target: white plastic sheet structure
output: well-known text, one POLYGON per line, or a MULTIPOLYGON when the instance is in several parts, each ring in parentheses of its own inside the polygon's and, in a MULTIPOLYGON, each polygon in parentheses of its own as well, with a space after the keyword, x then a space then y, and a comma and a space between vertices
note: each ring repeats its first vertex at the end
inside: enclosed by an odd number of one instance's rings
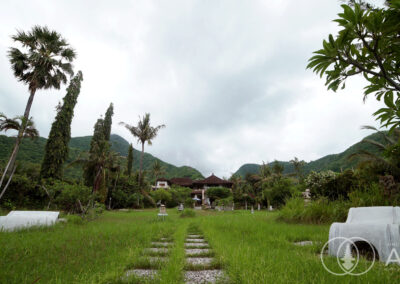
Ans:
POLYGON ((349 211, 347 221, 344 223, 333 223, 330 228, 329 237, 330 241, 329 246, 329 254, 335 256, 343 256, 344 253, 343 238, 350 238, 355 242, 365 240, 373 246, 377 252, 376 258, 383 262, 386 262, 390 255, 393 249, 400 254, 400 207, 382 206, 384 207, 365 207, 351 208, 349 211))
POLYGON ((0 231, 12 231, 20 229, 27 228, 34 226, 49 226, 53 225, 57 220, 60 212, 50 211, 12 211, 6 216, 0 216, 0 231))

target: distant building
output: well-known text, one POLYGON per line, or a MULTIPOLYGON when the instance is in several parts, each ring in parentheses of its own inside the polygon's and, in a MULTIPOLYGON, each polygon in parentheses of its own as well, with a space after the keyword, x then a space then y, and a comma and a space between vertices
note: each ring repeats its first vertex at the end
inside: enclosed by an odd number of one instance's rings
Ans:
POLYGON ((210 205, 209 197, 208 199, 207 194, 207 189, 211 187, 216 187, 220 186, 223 187, 232 188, 233 183, 229 181, 224 180, 212 174, 212 175, 202 180, 193 180, 189 178, 174 178, 170 179, 162 178, 157 179, 156 186, 153 187, 154 190, 162 188, 167 189, 173 185, 191 188, 192 190, 191 197, 196 200, 197 205, 210 205))

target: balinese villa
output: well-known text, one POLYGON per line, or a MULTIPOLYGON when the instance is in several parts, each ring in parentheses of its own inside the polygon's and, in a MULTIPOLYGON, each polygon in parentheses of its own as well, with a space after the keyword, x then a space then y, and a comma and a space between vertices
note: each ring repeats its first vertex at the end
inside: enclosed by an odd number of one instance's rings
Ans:
POLYGON ((193 180, 189 178, 170 178, 172 179, 161 178, 157 179, 156 186, 153 187, 154 190, 162 188, 167 189, 173 185, 191 188, 192 190, 191 196, 195 201, 197 205, 210 205, 210 201, 207 195, 207 189, 211 187, 219 187, 219 186, 223 187, 232 188, 233 183, 229 181, 224 180, 212 174, 212 175, 202 180, 193 180))

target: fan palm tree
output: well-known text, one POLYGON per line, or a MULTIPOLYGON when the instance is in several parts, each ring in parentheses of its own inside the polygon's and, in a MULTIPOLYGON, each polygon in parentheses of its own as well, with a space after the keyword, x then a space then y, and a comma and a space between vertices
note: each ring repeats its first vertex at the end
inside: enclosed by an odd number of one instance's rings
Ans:
POLYGON ((4 171, 2 180, 4 176, 14 164, 29 118, 30 111, 36 91, 42 89, 50 89, 52 88, 59 89, 61 85, 67 83, 67 75, 72 76, 73 72, 71 63, 76 56, 75 52, 60 34, 54 31, 50 31, 47 27, 34 26, 30 32, 19 31, 11 38, 16 42, 21 44, 22 48, 10 47, 8 54, 14 75, 17 79, 27 85, 30 95, 26 105, 20 129, 19 129, 14 148, 4 171))
MULTIPOLYGON (((3 131, 14 130, 18 131, 21 129, 23 122, 24 118, 21 116, 17 116, 13 118, 9 118, 5 115, 2 113, 0 113, 0 132, 3 131)), ((39 135, 39 133, 35 126, 34 122, 33 121, 31 117, 26 124, 24 132, 22 137, 27 137, 33 139, 37 138, 39 135)), ((9 177, 8 181, 4 187, 0 194, 0 199, 1 199, 8 187, 10 183, 16 168, 16 166, 14 165, 9 177)), ((0 181, 0 185, 2 184, 6 175, 3 172, 3 175, 0 181)))
POLYGON ((120 121, 120 125, 126 126, 124 127, 129 130, 132 135, 137 138, 138 142, 140 142, 142 146, 142 148, 140 160, 139 177, 139 181, 141 181, 143 162, 144 146, 147 141, 148 145, 152 145, 152 140, 157 136, 158 132, 160 129, 165 127, 165 125, 159 125, 155 127, 152 127, 150 123, 150 115, 151 114, 147 113, 141 118, 139 116, 139 121, 136 127, 120 121))

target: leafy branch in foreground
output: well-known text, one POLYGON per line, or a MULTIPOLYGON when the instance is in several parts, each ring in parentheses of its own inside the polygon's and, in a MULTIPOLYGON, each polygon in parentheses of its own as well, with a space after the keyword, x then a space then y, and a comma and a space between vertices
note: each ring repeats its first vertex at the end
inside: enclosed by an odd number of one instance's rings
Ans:
POLYGON ((373 8, 355 3, 352 7, 342 4, 343 12, 338 14, 339 18, 333 21, 338 23, 341 29, 336 37, 329 35, 328 40, 323 40, 323 48, 315 52, 309 60, 308 67, 321 76, 326 75, 326 86, 335 92, 340 87, 344 88, 347 78, 360 74, 364 76, 368 83, 364 90, 364 101, 369 94, 374 94, 378 100, 383 99, 386 106, 373 113, 384 127, 391 127, 391 131, 400 125, 400 0, 390 1, 388 8, 373 8))

